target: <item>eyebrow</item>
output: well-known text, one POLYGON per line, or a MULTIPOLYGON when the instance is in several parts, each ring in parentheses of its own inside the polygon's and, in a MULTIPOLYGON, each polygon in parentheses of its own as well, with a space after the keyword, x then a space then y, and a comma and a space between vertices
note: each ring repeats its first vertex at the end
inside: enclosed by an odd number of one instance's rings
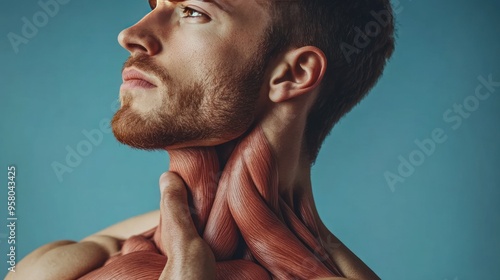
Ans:
MULTIPOLYGON (((222 10, 226 12, 228 12, 228 10, 232 10, 234 7, 235 6, 230 3, 232 1, 216 0, 197 0, 199 1, 206 2, 210 2, 217 6, 222 10), (221 2, 225 2, 226 3, 221 3, 221 2)), ((254 0, 258 5, 264 8, 266 8, 269 3, 268 1, 264 0, 254 0)), ((287 2, 287 0, 285 0, 283 1, 287 2)), ((244 0, 246 1, 248 0, 244 0)))
MULTIPOLYGON (((224 10, 223 6, 220 2, 219 0, 196 0, 199 2, 204 2, 211 3, 215 5, 224 10)), ((175 2, 173 3, 180 2, 184 2, 187 0, 166 0, 169 2, 175 2)), ((152 1, 156 3, 158 1, 156 0, 147 0, 151 3, 152 1)), ((228 5, 230 4, 226 4, 224 5, 228 5)))
POLYGON ((219 8, 220 9, 227 13, 228 11, 228 7, 226 7, 231 5, 228 3, 222 4, 220 0, 197 0, 203 2, 208 2, 213 4, 219 8))
MULTIPOLYGON (((216 6, 221 10, 227 13, 235 7, 229 3, 231 1, 223 1, 226 3, 222 3, 222 0, 196 0, 200 2, 205 2, 214 4, 216 6)), ((268 3, 264 0, 254 0, 259 6, 264 7, 268 3)), ((183 2, 187 0, 169 0, 167 1, 178 2, 183 2)), ((150 0, 149 0, 150 2, 152 1, 150 0)))

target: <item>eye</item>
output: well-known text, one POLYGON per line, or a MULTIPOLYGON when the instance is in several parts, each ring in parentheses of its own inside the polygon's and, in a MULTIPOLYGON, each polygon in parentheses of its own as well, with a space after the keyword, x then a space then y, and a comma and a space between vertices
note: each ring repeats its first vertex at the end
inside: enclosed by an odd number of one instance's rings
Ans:
MULTIPOLYGON (((209 16, 195 9, 181 5, 180 7, 181 9, 182 14, 182 18, 202 18, 209 19, 209 16)), ((153 10, 157 7, 157 0, 148 0, 148 3, 152 11, 153 10)))
POLYGON ((202 17, 208 18, 208 16, 207 15, 192 8, 184 6, 179 7, 182 9, 182 17, 185 18, 204 18, 202 17))
POLYGON ((149 0, 148 3, 149 1, 149 5, 152 11, 153 10, 156 8, 156 2, 158 1, 154 0, 149 0))

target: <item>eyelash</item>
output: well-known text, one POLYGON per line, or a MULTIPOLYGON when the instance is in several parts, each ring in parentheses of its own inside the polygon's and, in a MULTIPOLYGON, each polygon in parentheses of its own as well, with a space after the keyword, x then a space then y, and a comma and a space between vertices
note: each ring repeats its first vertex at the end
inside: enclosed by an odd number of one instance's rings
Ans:
MULTIPOLYGON (((195 18, 204 17, 208 18, 209 17, 205 14, 195 9, 181 5, 180 7, 182 11, 183 18, 195 18), (186 13, 196 13, 200 15, 198 16, 186 16, 185 17, 186 13)), ((156 8, 156 0, 149 0, 148 2, 152 11, 153 10, 156 8)))
POLYGON ((182 11, 183 18, 194 18, 207 17, 207 15, 199 11, 192 8, 181 5, 180 7, 182 11), (193 16, 185 15, 190 13, 196 13, 200 15, 198 16, 193 16))

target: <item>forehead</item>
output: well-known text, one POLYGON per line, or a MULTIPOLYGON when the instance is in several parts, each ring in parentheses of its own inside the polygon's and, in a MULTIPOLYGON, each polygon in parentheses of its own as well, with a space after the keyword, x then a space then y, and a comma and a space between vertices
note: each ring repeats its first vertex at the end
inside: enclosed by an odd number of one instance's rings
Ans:
MULTIPOLYGON (((218 5, 223 6, 230 7, 234 7, 238 6, 242 4, 252 4, 254 3, 262 7, 266 7, 274 0, 197 0, 195 1, 204 2, 211 2, 218 5)), ((148 0, 149 4, 152 5, 156 6, 156 3, 159 2, 164 1, 176 3, 184 2, 187 0, 148 0)), ((278 2, 283 1, 291 1, 289 0, 277 0, 278 2)))
POLYGON ((264 9, 268 8, 272 0, 200 0, 198 1, 207 2, 211 2, 225 9, 226 10, 232 10, 240 8, 244 8, 250 6, 256 6, 264 9))
POLYGON ((245 22, 252 21, 255 23, 260 22, 265 24, 269 21, 272 13, 271 8, 275 2, 292 2, 298 0, 148 0, 150 6, 153 11, 160 3, 185 4, 185 5, 198 2, 208 3, 212 5, 216 6, 228 16, 234 19, 239 19, 240 22, 245 22))

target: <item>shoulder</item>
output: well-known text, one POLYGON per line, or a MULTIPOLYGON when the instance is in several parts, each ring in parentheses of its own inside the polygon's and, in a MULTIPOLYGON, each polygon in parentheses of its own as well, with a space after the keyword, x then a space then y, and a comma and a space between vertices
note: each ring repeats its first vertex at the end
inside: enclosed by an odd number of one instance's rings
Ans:
POLYGON ((54 249, 59 247, 76 243, 75 241, 65 240, 60 240, 62 241, 57 241, 46 244, 36 249, 22 259, 15 267, 13 272, 9 272, 6 276, 5 280, 24 279, 29 279, 29 274, 31 270, 42 256, 48 252, 54 249))
POLYGON ((25 257, 16 265, 15 272, 9 272, 6 276, 5 280, 27 279, 31 279, 34 268, 39 266, 46 259, 52 259, 54 254, 59 255, 67 251, 73 254, 87 254, 91 251, 101 254, 109 255, 119 250, 121 241, 125 240, 134 235, 140 234, 158 225, 160 217, 159 209, 147 213, 135 216, 117 223, 91 235, 86 237, 80 241, 62 240, 49 243, 38 248, 33 251, 25 257))
POLYGON ((122 240, 125 240, 134 235, 137 235, 151 229, 159 224, 160 218, 160 210, 156 210, 139 215, 133 217, 122 221, 108 227, 92 235, 93 236, 97 235, 100 236, 107 236, 122 240))
POLYGON ((346 278, 344 279, 380 280, 380 278, 357 256, 339 239, 320 221, 318 225, 319 227, 319 232, 326 250, 332 260, 342 272, 346 278))

